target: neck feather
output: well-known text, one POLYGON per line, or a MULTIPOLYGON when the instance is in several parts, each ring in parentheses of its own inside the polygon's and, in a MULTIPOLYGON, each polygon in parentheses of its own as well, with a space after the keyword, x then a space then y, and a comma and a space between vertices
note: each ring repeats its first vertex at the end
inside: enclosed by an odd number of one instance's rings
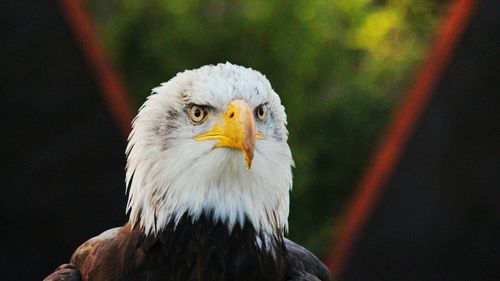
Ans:
POLYGON ((129 191, 129 199, 127 209, 130 213, 130 221, 134 226, 138 226, 147 234, 156 234, 162 230, 170 223, 177 225, 186 214, 195 220, 208 213, 215 223, 222 222, 231 232, 235 226, 242 228, 247 221, 258 233, 270 238, 278 234, 282 235, 286 231, 289 208, 289 193, 292 183, 291 167, 292 163, 291 155, 288 145, 265 140, 261 140, 256 147, 254 161, 251 169, 246 169, 241 151, 223 148, 211 149, 212 143, 202 144, 198 143, 190 144, 188 139, 185 144, 190 148, 179 146, 168 150, 153 152, 134 147, 129 153, 127 167, 127 180, 129 191))

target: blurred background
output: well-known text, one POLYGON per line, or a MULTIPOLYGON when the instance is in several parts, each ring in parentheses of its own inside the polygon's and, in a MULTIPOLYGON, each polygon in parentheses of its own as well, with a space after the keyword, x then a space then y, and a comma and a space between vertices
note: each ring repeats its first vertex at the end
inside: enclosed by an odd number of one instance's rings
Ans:
POLYGON ((5 280, 39 280, 68 259, 79 244, 105 230, 125 223, 124 153, 129 122, 152 89, 181 71, 226 61, 253 68, 265 74, 282 100, 288 115, 289 142, 295 161, 294 178, 288 236, 327 261, 343 280, 491 280, 498 276, 500 212, 499 208, 500 140, 498 106, 499 16, 492 1, 454 1, 409 0, 261 1, 198 0, 98 1, 26 1, 2 1, 0 26, 5 40, 0 50, 3 76, 1 106, 4 113, 2 124, 9 137, 3 140, 0 186, 6 195, 1 197, 3 252, 0 262, 5 280), (408 101, 413 89, 428 79, 417 75, 425 63, 442 65, 442 71, 433 72, 436 82, 426 88, 427 102, 412 102, 422 105, 421 114, 412 119, 397 161, 390 165, 388 179, 379 183, 380 190, 355 233, 346 231, 346 212, 363 193, 362 176, 379 164, 375 157, 393 131, 399 111, 408 101), (426 61, 441 38, 453 34, 454 27, 457 40, 447 41, 449 60, 426 61), (347 242, 341 235, 357 235, 347 250, 338 246, 347 242), (441 34, 447 21, 459 22, 441 34), (468 2, 450 12, 458 2, 468 2))
POLYGON ((402 93, 406 90, 419 63, 425 55, 447 2, 430 1, 386 1, 350 0, 328 1, 235 1, 154 0, 142 2, 137 1, 89 1, 85 4, 96 24, 98 35, 111 59, 123 75, 126 86, 137 108, 143 102, 153 88, 183 70, 226 61, 256 69, 265 74, 282 100, 288 114, 289 141, 296 164, 290 216, 290 236, 321 256, 326 252, 329 238, 335 230, 334 224, 366 163, 371 152, 402 93))

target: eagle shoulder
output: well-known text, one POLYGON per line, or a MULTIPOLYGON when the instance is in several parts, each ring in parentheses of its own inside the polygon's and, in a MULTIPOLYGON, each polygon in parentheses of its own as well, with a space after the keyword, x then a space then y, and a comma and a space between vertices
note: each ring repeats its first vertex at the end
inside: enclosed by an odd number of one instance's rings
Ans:
POLYGON ((74 253, 71 258, 71 263, 79 270, 82 280, 87 280, 91 277, 92 280, 121 280, 128 270, 137 267, 143 260, 144 254, 141 249, 137 247, 139 236, 137 231, 133 231, 130 223, 126 225, 108 230, 82 244, 74 253))
POLYGON ((60 266, 53 272, 53 273, 46 277, 43 281, 81 281, 81 278, 79 270, 72 264, 64 264, 60 266))
POLYGON ((127 224, 124 226, 111 229, 106 231, 82 244, 73 254, 69 264, 64 264, 59 267, 50 275, 43 280, 46 281, 55 281, 64 280, 68 281, 99 280, 120 280, 127 270, 136 266, 142 261, 143 253, 139 248, 135 247, 138 242, 138 237, 137 232, 132 230, 131 225, 127 224))
POLYGON ((96 258, 102 250, 103 248, 107 248, 107 245, 117 237, 119 232, 124 227, 116 227, 103 232, 103 233, 88 240, 77 248, 77 249, 73 254, 71 258, 71 263, 76 265, 79 267, 87 262, 92 259, 96 258))
POLYGON ((287 252, 285 259, 288 280, 299 281, 333 281, 332 275, 328 268, 312 253, 303 247, 290 240, 285 238, 284 242, 287 252))

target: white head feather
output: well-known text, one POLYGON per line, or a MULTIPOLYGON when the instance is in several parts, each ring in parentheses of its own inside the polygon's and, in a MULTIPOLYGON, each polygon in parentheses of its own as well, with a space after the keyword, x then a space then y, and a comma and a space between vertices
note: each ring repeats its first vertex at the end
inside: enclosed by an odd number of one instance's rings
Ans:
POLYGON ((147 234, 160 232, 172 219, 176 222, 187 212, 195 219, 205 212, 211 212, 213 219, 225 222, 230 230, 236 225, 243 225, 246 218, 257 231, 265 235, 282 233, 286 230, 289 211, 289 191, 292 186, 291 168, 293 161, 287 141, 286 116, 279 97, 273 90, 268 80, 260 72, 228 63, 181 72, 169 81, 154 89, 134 120, 127 149, 127 164, 126 179, 129 195, 127 210, 130 214, 130 222, 141 227, 147 234), (198 141, 193 137, 209 130, 220 118, 230 102, 236 99, 241 99, 247 102, 252 109, 266 102, 269 116, 263 121, 255 124, 265 137, 256 141, 252 169, 247 169, 242 151, 229 148, 214 148, 215 141, 198 141), (193 104, 209 105, 212 109, 205 122, 199 125, 193 125, 188 118, 188 107, 193 104))

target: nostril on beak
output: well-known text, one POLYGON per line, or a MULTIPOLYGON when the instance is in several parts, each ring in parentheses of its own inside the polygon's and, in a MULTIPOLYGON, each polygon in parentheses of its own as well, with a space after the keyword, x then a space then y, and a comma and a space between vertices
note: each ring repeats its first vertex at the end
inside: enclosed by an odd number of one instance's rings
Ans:
POLYGON ((231 112, 229 117, 232 118, 234 117, 235 113, 233 112, 231 112))

